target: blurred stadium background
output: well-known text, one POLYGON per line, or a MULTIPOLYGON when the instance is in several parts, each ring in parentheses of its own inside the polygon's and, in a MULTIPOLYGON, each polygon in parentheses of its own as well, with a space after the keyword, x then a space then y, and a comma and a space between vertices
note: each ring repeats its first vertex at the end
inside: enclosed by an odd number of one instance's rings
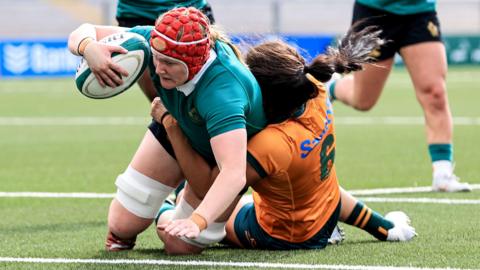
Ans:
MULTIPOLYGON (((209 0, 213 8, 214 14, 218 22, 230 32, 236 33, 267 32, 296 33, 323 33, 340 34, 345 32, 350 20, 353 0, 338 0, 334 1, 322 0, 244 0, 240 1, 222 0, 209 0)), ((53 37, 58 38, 65 37, 74 28, 81 23, 88 22, 99 24, 115 24, 114 16, 117 1, 107 0, 23 0, 19 1, 7 0, 0 0, 0 24, 11 26, 0 28, 0 38, 24 38, 53 37)), ((443 29, 446 34, 480 34, 480 0, 439 0, 437 6, 443 29)))
MULTIPOLYGON (((68 33, 83 22, 89 22, 95 24, 116 24, 115 17, 116 1, 100 0, 24 0, 20 1, 0 0, 0 24, 7 27, 0 27, 0 77, 49 76, 71 76, 75 70, 78 59, 67 52, 65 46, 68 33)), ((319 0, 244 0, 240 1, 210 0, 217 21, 229 33, 233 35, 257 34, 268 35, 282 35, 296 43, 311 55, 321 52, 335 37, 345 32, 349 25, 353 0, 339 0, 335 1, 319 0)), ((449 64, 480 64, 480 0, 442 0, 437 3, 448 52, 449 64)))
MULTIPOLYGON (((138 246, 132 252, 111 254, 103 251, 108 203, 115 190, 114 179, 127 165, 149 123, 149 105, 138 86, 112 99, 94 100, 83 97, 74 87, 73 76, 79 59, 66 50, 67 35, 81 23, 115 24, 116 0, 0 0, 0 216, 0 269, 129 269, 136 270, 159 269, 225 269, 240 268, 354 269, 427 270, 480 269, 480 218, 480 175, 479 164, 480 105, 480 0, 438 0, 438 11, 447 45, 450 65, 447 84, 455 126, 455 147, 456 171, 462 180, 476 186, 473 192, 452 194, 427 192, 431 181, 431 164, 426 150, 422 111, 416 101, 407 71, 402 68, 395 68, 378 105, 368 113, 356 111, 339 103, 334 103, 337 129, 336 163, 338 175, 343 186, 381 213, 402 209, 408 213, 419 235, 413 242, 395 244, 380 242, 354 228, 346 226, 347 239, 343 244, 320 251, 250 251, 215 247, 198 256, 171 258, 158 250, 162 247, 152 227, 138 237, 138 246), (388 193, 387 188, 416 189, 411 193, 388 193)), ((210 0, 217 22, 233 35, 257 33, 292 37, 312 54, 346 31, 350 22, 353 0, 210 0)))

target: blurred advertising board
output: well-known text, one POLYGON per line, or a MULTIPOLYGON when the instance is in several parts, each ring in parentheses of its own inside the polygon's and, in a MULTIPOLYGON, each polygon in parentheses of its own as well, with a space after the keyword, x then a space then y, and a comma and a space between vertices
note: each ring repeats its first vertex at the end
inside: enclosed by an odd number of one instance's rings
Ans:
POLYGON ((75 72, 79 61, 78 57, 73 55, 68 51, 66 40, 0 40, 0 77, 49 77, 72 76, 75 72))
MULTIPOLYGON (((0 40, 0 78, 48 77, 66 77, 74 76, 79 61, 79 57, 72 55, 67 48, 67 41, 64 39, 54 39, 50 40, 0 40)), ((280 36, 270 35, 257 36, 245 35, 232 37, 233 41, 239 45, 244 50, 248 50, 248 46, 267 40, 282 39, 293 45, 299 49, 301 53, 307 60, 311 60, 314 56, 325 51, 327 47, 335 43, 335 37, 330 35, 284 35, 280 36)), ((476 65, 480 65, 480 36, 447 36, 444 39, 446 45, 449 64, 454 65, 461 64, 476 65)), ((397 55, 397 63, 402 63, 397 55)))
POLYGON ((450 64, 463 64, 480 65, 480 36, 449 36, 444 39, 447 50, 447 54, 448 60, 450 64))

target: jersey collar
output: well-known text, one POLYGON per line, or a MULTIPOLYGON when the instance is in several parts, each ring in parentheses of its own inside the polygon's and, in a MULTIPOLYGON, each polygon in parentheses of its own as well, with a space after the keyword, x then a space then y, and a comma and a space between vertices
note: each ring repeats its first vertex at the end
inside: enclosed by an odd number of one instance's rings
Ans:
POLYGON ((217 56, 216 52, 212 49, 210 51, 210 55, 209 57, 203 66, 200 70, 191 80, 184 84, 176 87, 177 90, 181 92, 186 96, 190 95, 193 91, 194 90, 196 85, 204 73, 217 57, 217 56))

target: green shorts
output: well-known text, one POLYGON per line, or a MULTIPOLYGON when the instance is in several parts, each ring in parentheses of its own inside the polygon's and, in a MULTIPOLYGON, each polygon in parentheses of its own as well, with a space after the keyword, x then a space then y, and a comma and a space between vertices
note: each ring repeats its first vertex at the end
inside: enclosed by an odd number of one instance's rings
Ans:
POLYGON ((288 250, 297 249, 321 249, 326 247, 328 240, 337 224, 340 212, 341 204, 339 201, 338 206, 326 223, 314 236, 304 242, 294 243, 272 237, 263 230, 257 221, 255 213, 255 208, 253 203, 248 203, 241 208, 236 217, 234 223, 234 228, 236 235, 245 248, 252 249, 288 250))

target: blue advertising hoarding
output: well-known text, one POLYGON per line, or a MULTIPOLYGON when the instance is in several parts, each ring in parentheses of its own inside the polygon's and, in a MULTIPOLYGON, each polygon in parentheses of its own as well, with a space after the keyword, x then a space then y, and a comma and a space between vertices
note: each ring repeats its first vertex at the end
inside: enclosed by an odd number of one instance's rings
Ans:
MULTIPOLYGON (((54 39, 50 40, 0 40, 0 78, 50 77, 73 77, 79 62, 79 57, 73 55, 68 51, 66 39, 54 39)), ((335 37, 331 35, 284 35, 280 36, 266 35, 260 36, 242 35, 233 37, 232 40, 246 50, 250 45, 266 40, 282 39, 297 47, 302 55, 308 60, 320 53, 324 52, 326 48, 334 42, 335 37)), ((447 50, 447 57, 449 64, 463 64, 476 65, 480 64, 480 36, 448 36, 444 38, 447 50)), ((397 56, 396 60, 397 64, 401 64, 401 59, 397 56)))
MULTIPOLYGON (((0 40, 0 78, 17 78, 40 77, 70 77, 74 75, 79 62, 79 57, 73 55, 68 51, 66 39, 57 39, 55 40, 0 40)), ((307 59, 323 51, 333 40, 333 36, 299 36, 292 35, 288 36, 282 36, 281 38, 303 49, 301 52, 307 59)), ((237 36, 232 39, 237 42, 244 42, 254 44, 262 40, 274 38, 270 36, 265 36, 261 38, 249 36, 237 36)))
POLYGON ((79 62, 79 57, 73 55, 67 50, 67 40, 2 40, 0 43, 0 78, 31 77, 47 77, 72 76, 75 72, 79 62))
POLYGON ((282 36, 274 35, 250 35, 247 34, 243 35, 237 35, 232 37, 232 41, 238 45, 244 51, 248 50, 248 46, 254 45, 264 41, 273 40, 283 40, 297 48, 301 55, 309 61, 314 57, 319 54, 325 51, 328 46, 331 45, 335 38, 333 35, 280 35, 282 36))

